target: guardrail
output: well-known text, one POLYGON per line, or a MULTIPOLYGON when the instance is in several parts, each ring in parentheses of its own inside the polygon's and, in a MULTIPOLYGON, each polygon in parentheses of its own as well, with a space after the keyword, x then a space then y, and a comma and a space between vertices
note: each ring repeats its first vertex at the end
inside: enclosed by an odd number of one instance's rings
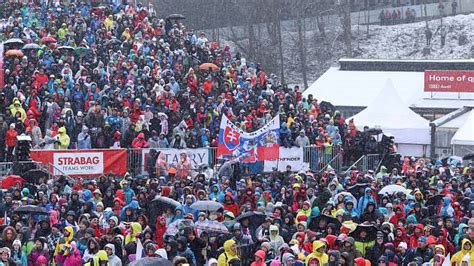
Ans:
POLYGON ((378 171, 381 165, 383 159, 383 155, 381 154, 367 154, 369 155, 364 155, 359 158, 358 160, 348 167, 348 169, 343 173, 346 174, 353 169, 357 169, 357 170, 362 172, 366 172, 369 170, 378 171))

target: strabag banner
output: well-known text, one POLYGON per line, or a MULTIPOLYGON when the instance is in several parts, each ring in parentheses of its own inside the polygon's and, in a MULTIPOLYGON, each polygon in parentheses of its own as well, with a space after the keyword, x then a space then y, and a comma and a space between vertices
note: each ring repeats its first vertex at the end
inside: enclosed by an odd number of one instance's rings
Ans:
POLYGON ((220 159, 228 159, 237 160, 244 163, 253 163, 277 160, 279 159, 279 143, 280 119, 278 115, 261 128, 256 131, 249 133, 245 132, 236 126, 223 114, 221 121, 219 133, 219 138, 217 152, 217 157, 220 159))
POLYGON ((276 161, 264 161, 264 171, 267 172, 273 171, 274 168, 278 169, 278 171, 286 171, 287 166, 291 166, 292 171, 301 171, 301 170, 305 171, 309 169, 309 164, 304 162, 304 155, 302 147, 294 147, 290 148, 280 147, 279 152, 279 159, 276 161))
POLYGON ((54 166, 53 172, 55 176, 64 174, 72 176, 97 176, 110 173, 118 175, 124 175, 127 171, 127 151, 124 149, 112 149, 102 150, 32 150, 30 154, 33 161, 40 162, 44 164, 50 164, 54 166))
MULTIPOLYGON (((165 160, 169 167, 173 165, 175 168, 178 164, 182 153, 186 153, 191 162, 193 169, 197 169, 199 166, 204 165, 209 166, 209 149, 203 148, 196 149, 154 149, 160 153, 159 157, 165 160)), ((142 157, 142 174, 147 173, 146 169, 147 169, 148 158, 150 149, 141 149, 142 157)))

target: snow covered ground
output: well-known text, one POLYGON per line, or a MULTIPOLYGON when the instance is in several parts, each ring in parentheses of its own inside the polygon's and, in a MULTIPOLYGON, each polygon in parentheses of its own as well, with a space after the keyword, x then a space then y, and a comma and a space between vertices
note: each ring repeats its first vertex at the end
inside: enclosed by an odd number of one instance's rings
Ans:
POLYGON ((441 20, 435 20, 429 21, 429 26, 433 32, 433 36, 431 44, 431 54, 423 56, 423 50, 426 46, 426 42, 425 31, 426 27, 425 22, 392 26, 372 26, 370 30, 370 36, 362 35, 355 41, 360 43, 356 51, 359 58, 405 59, 468 59, 474 57, 474 14, 469 15, 460 15, 453 17, 443 18, 442 24, 446 29, 446 42, 444 47, 441 47, 441 36, 440 32, 441 20), (465 45, 460 45, 459 38, 465 38, 465 45))
MULTIPOLYGON (((353 25, 352 34, 353 57, 358 58, 389 59, 465 59, 474 58, 474 14, 443 18, 442 22, 446 30, 446 41, 445 46, 441 48, 441 37, 439 28, 441 24, 441 19, 432 20, 428 22, 433 34, 431 45, 431 51, 429 55, 424 55, 423 51, 426 46, 426 39, 425 34, 426 26, 425 22, 421 22, 388 26, 370 25, 368 36, 365 25, 353 25), (460 43, 460 38, 465 40, 460 43)), ((340 25, 326 25, 326 39, 321 38, 315 24, 308 23, 306 27, 308 78, 309 86, 330 67, 336 64, 338 59, 344 56, 345 47, 340 36, 342 32, 340 25)), ((282 27, 286 81, 290 84, 302 84, 301 68, 299 64, 297 47, 294 43, 298 36, 294 26, 288 25, 282 27)), ((235 48, 235 46, 224 37, 224 41, 235 48)), ((245 36, 243 29, 239 29, 241 36, 245 36)))

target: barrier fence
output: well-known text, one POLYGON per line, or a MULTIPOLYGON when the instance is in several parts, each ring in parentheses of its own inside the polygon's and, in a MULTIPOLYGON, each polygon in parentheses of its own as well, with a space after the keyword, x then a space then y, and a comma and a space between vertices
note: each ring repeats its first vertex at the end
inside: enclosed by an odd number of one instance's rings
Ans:
MULTIPOLYGON (((41 167, 51 173, 51 175, 80 176, 88 175, 92 176, 101 173, 107 173, 124 174, 126 170, 133 175, 147 175, 147 160, 150 149, 93 149, 91 150, 33 150, 31 151, 33 161, 40 163, 41 167)), ((292 166, 293 171, 307 170, 320 171, 327 170, 330 166, 335 172, 340 172, 343 166, 343 150, 338 147, 319 147, 311 146, 302 148, 295 147, 291 148, 285 148, 281 147, 280 158, 277 163, 276 161, 266 162, 271 167, 259 168, 258 172, 271 171, 274 165, 280 170, 285 169, 288 165, 292 166)), ((208 148, 188 149, 156 149, 161 155, 168 165, 176 167, 180 159, 181 153, 186 153, 192 163, 192 171, 196 172, 202 170, 202 166, 206 166, 215 168, 224 162, 220 161, 217 156, 217 148, 213 147, 208 148)), ((0 175, 4 176, 11 172, 12 163, 0 163, 0 175)), ((374 164, 376 159, 368 159, 367 164, 374 164)))

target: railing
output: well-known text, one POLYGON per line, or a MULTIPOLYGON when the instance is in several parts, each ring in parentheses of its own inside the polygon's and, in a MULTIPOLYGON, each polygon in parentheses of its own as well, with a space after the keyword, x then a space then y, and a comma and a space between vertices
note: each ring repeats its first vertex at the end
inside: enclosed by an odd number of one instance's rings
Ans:
POLYGON ((13 163, 11 162, 1 162, 0 165, 0 176, 7 176, 11 174, 12 172, 13 167, 13 163))
POLYGON ((355 162, 351 165, 349 167, 345 172, 345 174, 346 174, 353 169, 357 169, 357 170, 362 172, 366 172, 369 170, 378 171, 381 165, 383 159, 383 155, 381 154, 367 154, 369 155, 364 155, 362 156, 355 162))
POLYGON ((339 153, 330 160, 319 172, 322 172, 326 170, 330 167, 336 171, 336 173, 339 173, 341 171, 342 167, 343 158, 341 153, 339 153))

